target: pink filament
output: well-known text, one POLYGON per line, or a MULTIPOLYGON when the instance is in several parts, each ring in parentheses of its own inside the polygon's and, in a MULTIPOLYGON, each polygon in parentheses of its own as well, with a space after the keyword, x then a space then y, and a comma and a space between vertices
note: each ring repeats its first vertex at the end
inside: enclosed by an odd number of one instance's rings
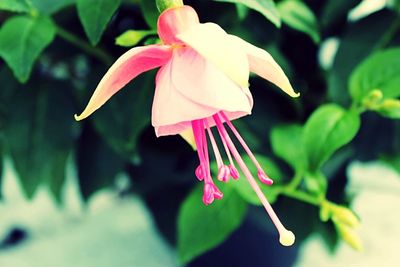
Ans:
POLYGON ((228 118, 224 112, 220 112, 219 114, 227 124, 248 155, 251 160, 252 160, 253 164, 257 167, 258 171, 258 177, 260 181, 270 186, 273 182, 265 173, 255 157, 246 143, 234 126, 228 118))
MULTIPOLYGON (((271 219, 280 234, 282 234, 287 231, 280 221, 272 207, 263 193, 255 180, 247 167, 241 157, 229 136, 220 119, 219 114, 215 114, 213 117, 221 137, 226 142, 228 147, 238 164, 243 173, 247 179, 249 183, 257 195, 271 219)), ((246 146, 248 149, 247 145, 246 146)))

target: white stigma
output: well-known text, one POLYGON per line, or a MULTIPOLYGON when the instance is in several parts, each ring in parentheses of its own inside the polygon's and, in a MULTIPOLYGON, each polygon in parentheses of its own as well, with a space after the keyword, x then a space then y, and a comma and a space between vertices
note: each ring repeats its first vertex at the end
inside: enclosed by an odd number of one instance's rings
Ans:
POLYGON ((280 234, 279 242, 284 246, 292 246, 294 244, 295 240, 295 236, 293 232, 285 229, 286 230, 281 231, 280 234))

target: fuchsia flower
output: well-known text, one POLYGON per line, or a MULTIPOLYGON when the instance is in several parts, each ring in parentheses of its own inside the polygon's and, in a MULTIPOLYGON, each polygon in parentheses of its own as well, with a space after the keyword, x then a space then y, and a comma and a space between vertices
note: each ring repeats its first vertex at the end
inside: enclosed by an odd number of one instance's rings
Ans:
POLYGON ((204 182, 203 201, 207 206, 217 199, 223 198, 223 194, 214 183, 210 171, 208 137, 219 169, 217 179, 226 182, 231 178, 238 179, 239 175, 234 159, 264 206, 280 233, 280 242, 284 245, 294 244, 294 234, 283 226, 242 159, 226 129, 226 125, 242 146, 258 170, 257 174, 260 181, 268 185, 272 185, 272 180, 268 177, 231 121, 251 113, 253 103, 253 99, 248 87, 249 71, 253 72, 275 84, 292 97, 297 96, 284 73, 269 53, 246 42, 238 37, 228 34, 215 23, 200 23, 196 12, 188 5, 168 9, 161 14, 158 20, 158 33, 164 45, 151 45, 132 48, 116 61, 101 80, 83 113, 75 118, 81 120, 89 116, 137 75, 154 68, 161 67, 157 74, 155 94, 152 111, 152 122, 157 136, 180 134, 192 129, 200 163, 195 172, 198 179, 204 182), (225 164, 220 152, 212 130, 215 126, 225 152, 229 164, 225 164))

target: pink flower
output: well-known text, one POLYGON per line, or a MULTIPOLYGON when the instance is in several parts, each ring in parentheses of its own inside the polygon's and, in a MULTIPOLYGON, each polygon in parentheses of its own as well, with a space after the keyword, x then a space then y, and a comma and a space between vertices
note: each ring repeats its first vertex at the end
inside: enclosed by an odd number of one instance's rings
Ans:
POLYGON ((228 34, 215 23, 200 23, 196 12, 189 5, 168 9, 161 14, 158 20, 158 34, 164 44, 132 48, 117 60, 101 80, 87 106, 80 116, 74 116, 77 121, 87 117, 100 107, 112 96, 138 75, 153 68, 161 67, 157 74, 155 94, 152 111, 152 122, 157 136, 180 134, 192 129, 200 163, 195 172, 198 179, 204 182, 203 202, 207 205, 223 197, 223 193, 215 185, 211 176, 210 168, 207 135, 218 166, 217 179, 226 183, 231 177, 238 180, 239 174, 234 159, 264 206, 280 233, 280 240, 283 245, 291 245, 294 241, 294 235, 283 226, 242 159, 228 133, 226 125, 242 146, 258 170, 257 174, 260 181, 268 185, 272 185, 272 180, 268 177, 231 121, 251 113, 253 103, 253 99, 248 87, 249 72, 251 71, 275 84, 292 97, 297 96, 284 73, 269 53, 246 42, 238 37, 228 34), (215 132, 218 133, 229 164, 225 164, 214 136, 215 132), (212 131, 212 126, 216 126, 216 131, 212 131))

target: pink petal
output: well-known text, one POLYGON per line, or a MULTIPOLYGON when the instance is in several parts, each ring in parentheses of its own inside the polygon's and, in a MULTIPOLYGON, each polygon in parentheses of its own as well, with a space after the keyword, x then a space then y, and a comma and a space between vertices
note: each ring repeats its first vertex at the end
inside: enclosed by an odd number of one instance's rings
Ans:
POLYGON ((171 79, 177 90, 183 95, 194 102, 220 110, 229 111, 242 111, 250 113, 252 106, 252 101, 245 92, 250 94, 247 87, 243 88, 240 87, 213 64, 208 60, 191 48, 184 48, 176 51, 173 56, 171 62, 172 66, 171 79))
POLYGON ((191 127, 191 120, 198 118, 202 118, 210 116, 219 111, 216 109, 202 105, 192 101, 180 93, 171 79, 172 66, 171 62, 169 62, 160 69, 157 75, 156 89, 153 102, 152 113, 152 124, 155 128, 157 136, 175 134, 179 133, 191 127))
POLYGON ((297 97, 301 94, 295 92, 292 87, 288 79, 282 69, 268 52, 251 44, 236 36, 230 34, 230 40, 238 44, 247 54, 249 62, 250 67, 250 71, 253 72, 267 80, 273 83, 277 86, 281 88, 284 92, 293 97, 297 97))
POLYGON ((176 37, 191 47, 204 57, 215 65, 220 70, 232 80, 241 87, 248 87, 249 71, 249 65, 247 57, 242 48, 235 42, 231 42, 228 34, 219 26, 213 23, 207 23, 203 24, 198 24, 193 26, 188 30, 177 35, 176 37))
MULTIPOLYGON (((196 52, 190 48, 182 48, 175 50, 171 61, 160 69, 156 79, 156 90, 153 104, 152 119, 152 123, 155 128, 157 136, 176 134, 181 132, 191 127, 190 121, 203 118, 207 118, 223 109, 231 120, 251 113, 253 102, 251 94, 247 88, 241 88, 213 65, 196 52)), ((214 121, 210 119, 210 126, 214 125, 214 121)))
POLYGON ((150 46, 134 47, 125 53, 114 63, 101 80, 97 87, 84 111, 79 116, 75 115, 75 120, 82 120, 90 115, 99 108, 110 98, 121 89, 130 81, 140 74, 151 69, 164 65, 171 57, 172 53, 172 49, 170 46, 162 45, 148 45, 150 46))

